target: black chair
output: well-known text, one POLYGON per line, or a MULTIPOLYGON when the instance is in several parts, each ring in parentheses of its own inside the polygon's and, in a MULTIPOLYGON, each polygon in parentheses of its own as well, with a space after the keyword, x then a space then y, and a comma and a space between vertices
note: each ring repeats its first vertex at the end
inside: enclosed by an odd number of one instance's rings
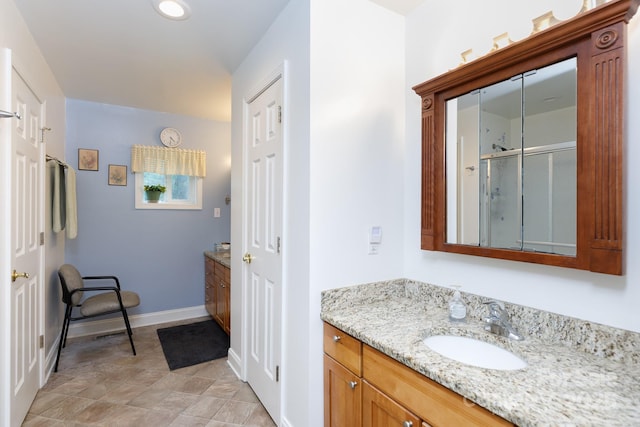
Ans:
POLYGON ((54 371, 57 373, 61 350, 65 346, 70 322, 77 320, 119 312, 121 312, 126 326, 133 354, 136 355, 131 329, 126 309, 140 305, 140 300, 138 294, 134 292, 120 290, 120 284, 118 278, 114 276, 90 276, 82 277, 77 269, 69 264, 65 264, 58 270, 62 291, 62 301, 66 304, 66 308, 54 371), (111 281, 115 282, 115 286, 106 286, 86 287, 84 282, 90 280, 111 281), (83 298, 85 292, 100 292, 99 294, 85 298, 83 298), (78 309, 80 315, 71 316, 74 308, 78 309))

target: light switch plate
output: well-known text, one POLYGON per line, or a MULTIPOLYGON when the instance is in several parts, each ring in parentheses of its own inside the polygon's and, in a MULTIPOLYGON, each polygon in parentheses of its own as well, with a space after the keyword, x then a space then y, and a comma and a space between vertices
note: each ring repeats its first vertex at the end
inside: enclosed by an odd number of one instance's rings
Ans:
POLYGON ((381 242, 382 234, 382 230, 380 226, 373 226, 370 228, 369 237, 369 243, 376 244, 380 244, 381 242))

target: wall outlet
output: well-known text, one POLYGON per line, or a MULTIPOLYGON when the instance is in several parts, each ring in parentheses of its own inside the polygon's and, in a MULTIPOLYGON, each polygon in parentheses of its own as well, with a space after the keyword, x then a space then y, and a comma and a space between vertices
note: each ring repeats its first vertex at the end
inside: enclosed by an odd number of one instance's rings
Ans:
POLYGON ((222 215, 221 214, 220 208, 214 208, 214 218, 218 218, 222 215))

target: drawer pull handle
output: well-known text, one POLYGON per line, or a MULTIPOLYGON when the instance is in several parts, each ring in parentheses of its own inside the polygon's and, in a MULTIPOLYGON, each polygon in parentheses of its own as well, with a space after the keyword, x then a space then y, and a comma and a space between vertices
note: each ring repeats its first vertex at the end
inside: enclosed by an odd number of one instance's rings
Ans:
POLYGON ((337 335, 334 335, 333 337, 333 341, 337 343, 338 342, 341 340, 341 337, 337 335))
POLYGON ((359 384, 355 381, 351 381, 349 384, 349 385, 351 389, 355 389, 355 387, 359 384))
POLYGON ((411 421, 404 421, 403 423, 403 427, 413 427, 413 422, 411 421))

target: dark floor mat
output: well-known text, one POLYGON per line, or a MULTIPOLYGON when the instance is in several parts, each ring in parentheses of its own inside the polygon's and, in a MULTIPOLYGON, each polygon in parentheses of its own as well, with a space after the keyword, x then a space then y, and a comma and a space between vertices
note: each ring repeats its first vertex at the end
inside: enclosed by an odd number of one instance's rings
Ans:
POLYGON ((216 322, 211 320, 172 327, 168 328, 158 329, 157 333, 160 340, 165 357, 170 369, 173 370, 209 361, 227 356, 230 343, 229 337, 220 327, 216 322))

